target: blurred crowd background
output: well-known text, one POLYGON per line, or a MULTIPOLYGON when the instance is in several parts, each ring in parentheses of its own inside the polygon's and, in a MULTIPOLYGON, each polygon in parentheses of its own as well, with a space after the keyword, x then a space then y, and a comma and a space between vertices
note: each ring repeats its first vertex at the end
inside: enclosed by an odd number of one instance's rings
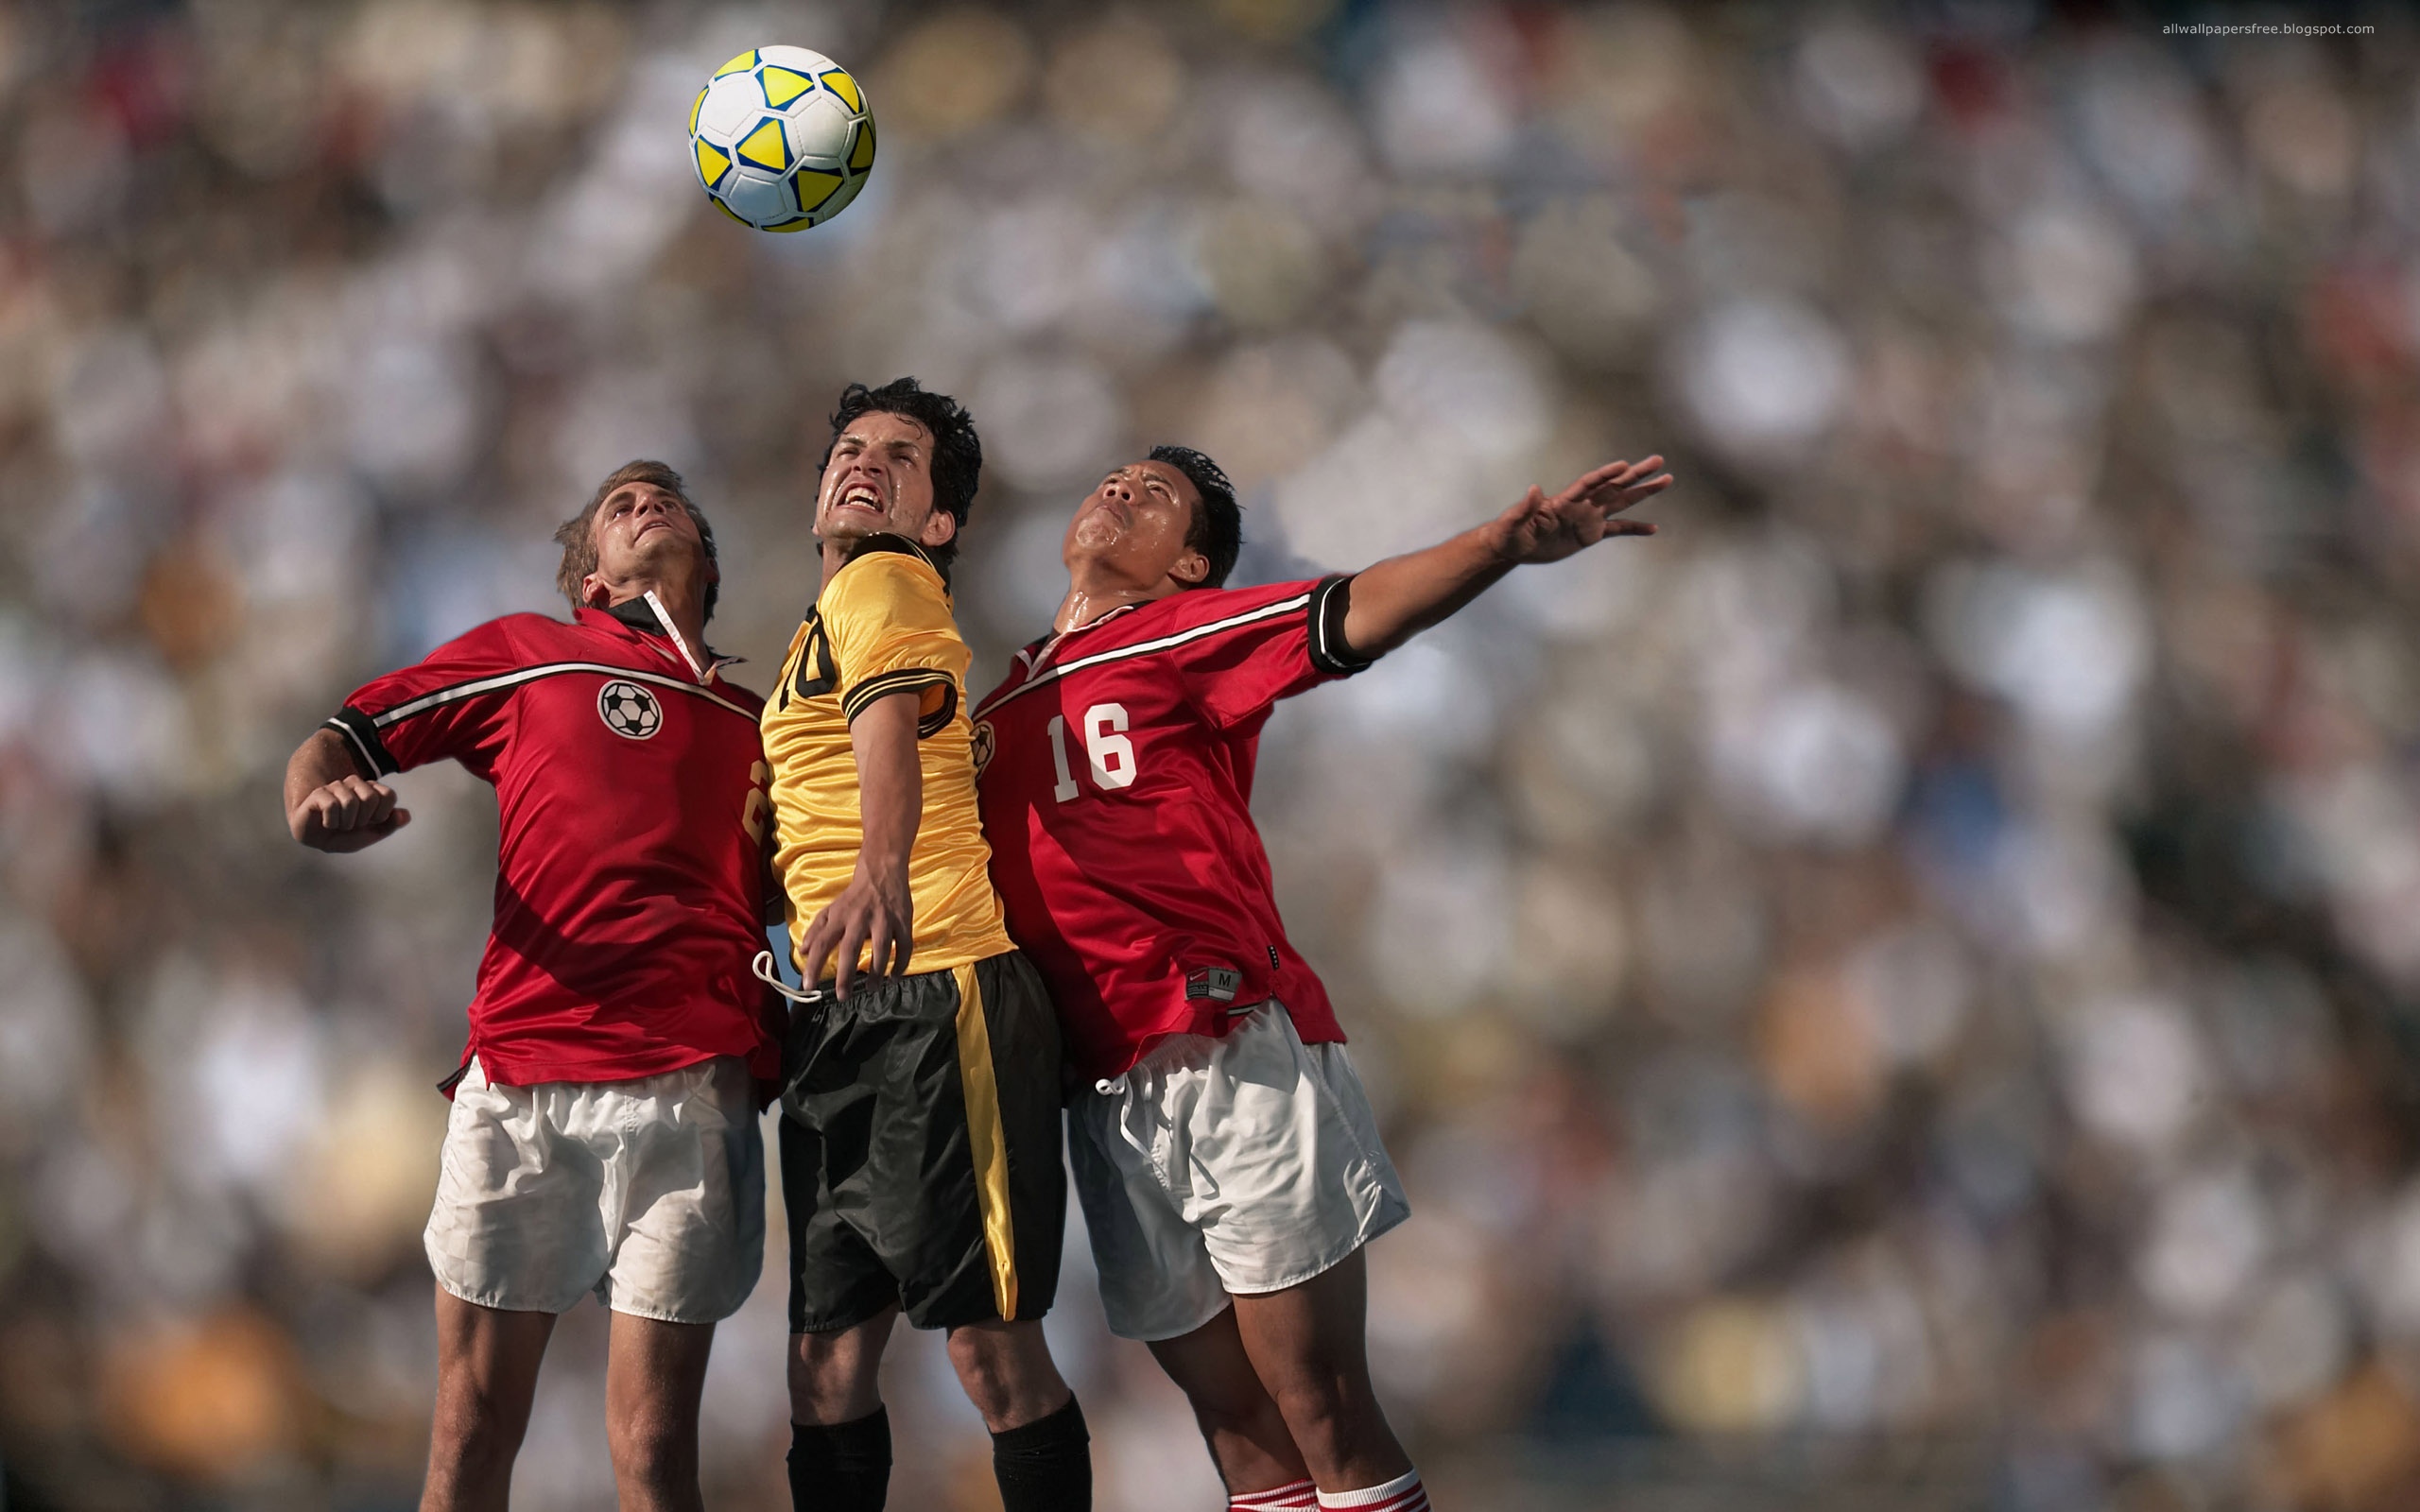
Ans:
MULTIPOLYGON (((986 687, 1057 602, 1063 522, 1099 470, 1162 439, 1207 448, 1244 489, 1248 582, 1352 566, 1439 537, 1610 455, 1670 457, 1659 535, 1517 576, 1452 625, 1273 720, 1256 798, 1294 935, 1332 985, 1417 1211, 1373 1252, 1372 1346, 1385 1394, 1444 1507, 2361 1512, 2420 1505, 2420 34, 2383 7, 2360 35, 2211 37, 2014 1, 1876 9, 1231 0, 1115 8, 64 1, 0 6, 0 1431, 10 1508, 408 1507, 416 1497, 435 1356, 419 1232, 491 892, 493 799, 451 767, 400 780, 418 822, 387 846, 330 861, 286 838, 276 795, 285 754, 355 683, 494 613, 550 607, 551 529, 619 461, 659 455, 688 473, 728 565, 716 641, 768 677, 816 584, 807 500, 838 386, 911 372, 971 404, 989 453, 957 599, 986 687), (771 41, 816 46, 859 71, 885 133, 872 188, 828 228, 770 237, 714 215, 684 163, 684 111, 723 57, 771 41)), ((1218 1504, 1185 1410, 1141 1350, 1106 1336, 1077 1223, 1052 1332, 1094 1424, 1104 1512, 1218 1504)), ((783 1507, 782 1287, 771 1278, 718 1339, 706 1423, 711 1503, 783 1507)), ((890 1368, 900 1507, 993 1506, 987 1444, 931 1339, 902 1337, 890 1368)), ((561 1327, 517 1486, 526 1508, 608 1506, 597 1309, 561 1327)))

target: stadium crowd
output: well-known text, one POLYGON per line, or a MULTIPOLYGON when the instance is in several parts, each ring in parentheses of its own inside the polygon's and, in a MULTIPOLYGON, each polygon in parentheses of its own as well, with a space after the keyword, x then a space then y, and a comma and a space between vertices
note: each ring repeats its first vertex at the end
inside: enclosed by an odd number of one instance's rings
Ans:
MULTIPOLYGON (((619 461, 659 455, 688 474, 727 564, 716 642, 768 677, 812 592, 811 473, 838 386, 911 372, 970 404, 988 450, 957 593, 984 688, 1057 603, 1065 512, 1103 467, 1161 439, 1202 446, 1246 492, 1245 582, 1363 562, 1439 537, 1606 456, 1666 453, 1681 486, 1646 510, 1664 533, 1517 576, 1456 622, 1275 718, 1256 793, 1293 936, 1330 983, 1414 1202, 1411 1225, 1372 1248, 1374 1357, 1441 1506, 1555 1509, 1725 1488, 1727 1507, 2370 1510, 2420 1498, 2420 35, 2187 37, 2024 5, 1928 8, 1924 25, 1849 10, 1230 0, 1122 9, 124 2, 0 10, 0 1460, 12 1507, 408 1506, 416 1494, 435 1355, 420 1233, 492 878, 493 800, 452 767, 404 778, 412 828, 339 868, 291 844, 276 799, 284 754, 358 681, 495 612, 551 607, 552 527, 619 461), (858 68, 885 135, 872 187, 827 228, 768 237, 713 215, 683 159, 687 102, 723 56, 772 40, 810 44, 858 68)), ((1093 1419, 1104 1509, 1215 1504, 1216 1484, 1182 1402, 1141 1349, 1108 1338, 1076 1224, 1052 1340, 1093 1419)), ((781 1288, 769 1283, 718 1336, 707 1400, 709 1501, 784 1506, 781 1288)), ((523 1506, 605 1505, 601 1313, 566 1318, 519 1473, 523 1506)), ((993 1492, 982 1435, 929 1338, 893 1361, 899 1506, 975 1506, 993 1492)))

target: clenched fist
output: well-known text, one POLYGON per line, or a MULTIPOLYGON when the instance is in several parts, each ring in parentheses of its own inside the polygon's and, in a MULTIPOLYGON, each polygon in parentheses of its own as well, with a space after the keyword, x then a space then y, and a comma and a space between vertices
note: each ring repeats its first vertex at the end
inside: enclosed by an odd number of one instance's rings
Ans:
POLYGON ((289 812, 289 826, 295 838, 304 845, 332 853, 353 852, 381 840, 409 822, 409 812, 398 806, 398 795, 385 784, 348 775, 310 790, 289 812))

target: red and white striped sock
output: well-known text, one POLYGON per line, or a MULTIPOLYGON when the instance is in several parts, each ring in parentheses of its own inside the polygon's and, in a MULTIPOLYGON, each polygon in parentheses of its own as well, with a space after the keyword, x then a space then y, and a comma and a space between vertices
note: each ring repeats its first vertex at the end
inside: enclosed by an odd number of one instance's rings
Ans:
POLYGON ((1362 1489, 1340 1492, 1318 1492, 1317 1506, 1326 1512, 1330 1509, 1350 1509, 1354 1512, 1429 1512, 1430 1503, 1418 1471, 1414 1469, 1382 1485, 1362 1489))
POLYGON ((1229 1512, 1298 1512, 1302 1509, 1316 1509, 1319 1505, 1314 1482, 1306 1478, 1282 1486, 1246 1492, 1230 1493, 1229 1512))

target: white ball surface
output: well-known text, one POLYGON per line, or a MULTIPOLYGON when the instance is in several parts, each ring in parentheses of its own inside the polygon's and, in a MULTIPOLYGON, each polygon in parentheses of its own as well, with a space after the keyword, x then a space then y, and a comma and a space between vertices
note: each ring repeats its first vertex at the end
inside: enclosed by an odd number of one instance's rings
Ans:
POLYGON ((857 197, 873 168, 876 133, 861 83, 830 59, 810 49, 777 44, 740 54, 717 70, 693 104, 690 124, 693 162, 700 185, 725 213, 757 229, 786 232, 807 229, 832 217, 857 197))

